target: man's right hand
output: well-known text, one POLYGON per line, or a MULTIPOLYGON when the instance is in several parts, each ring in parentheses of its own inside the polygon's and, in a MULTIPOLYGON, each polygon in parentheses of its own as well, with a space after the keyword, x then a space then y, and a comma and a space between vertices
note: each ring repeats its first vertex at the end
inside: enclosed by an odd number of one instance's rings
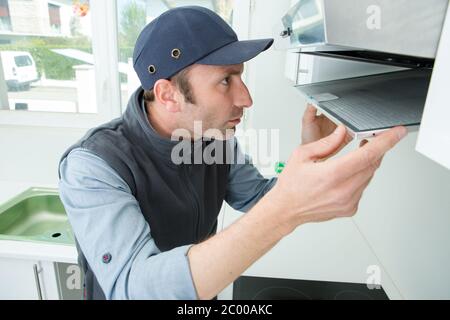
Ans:
POLYGON ((353 216, 356 212, 363 192, 381 163, 384 154, 396 145, 407 133, 406 127, 396 127, 384 132, 377 137, 366 143, 362 143, 360 148, 341 157, 324 161, 317 161, 328 157, 335 152, 344 143, 346 135, 346 128, 339 125, 332 134, 315 142, 299 146, 292 154, 273 189, 269 192, 272 201, 283 207, 289 225, 294 229, 302 223, 324 221, 339 217, 346 217, 353 216))
POLYGON ((239 220, 207 240, 191 247, 188 253, 191 272, 198 298, 209 299, 215 296, 240 275, 251 265, 274 246, 280 240, 301 224, 316 221, 325 221, 333 218, 353 215, 356 211, 362 194, 379 165, 384 154, 396 144, 407 131, 404 127, 393 128, 352 152, 340 158, 321 161, 339 149, 345 141, 346 129, 340 125, 334 133, 318 141, 299 146, 293 153, 274 187, 244 215, 239 220))

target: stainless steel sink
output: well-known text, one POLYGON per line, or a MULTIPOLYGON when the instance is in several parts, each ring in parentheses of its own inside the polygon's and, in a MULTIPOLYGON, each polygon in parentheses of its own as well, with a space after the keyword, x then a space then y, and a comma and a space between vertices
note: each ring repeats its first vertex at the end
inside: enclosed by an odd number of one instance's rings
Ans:
POLYGON ((43 188, 36 188, 34 187, 27 190, 6 202, 0 205, 0 240, 36 241, 41 242, 65 244, 74 244, 74 237, 66 214, 57 189, 43 188))

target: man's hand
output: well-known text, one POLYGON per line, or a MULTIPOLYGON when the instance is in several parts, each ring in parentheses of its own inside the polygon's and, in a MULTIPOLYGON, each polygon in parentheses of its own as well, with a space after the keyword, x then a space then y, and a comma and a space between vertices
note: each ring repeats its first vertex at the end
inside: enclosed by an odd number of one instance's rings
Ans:
MULTIPOLYGON (((302 145, 303 145, 317 141, 331 134, 336 129, 337 125, 330 120, 323 114, 317 116, 317 108, 310 104, 308 104, 302 119, 302 130, 301 134, 302 140, 302 145)), ((343 148, 350 142, 353 140, 350 134, 346 134, 345 139, 339 148, 335 150, 335 152, 327 157, 328 158, 339 152, 343 148)))
POLYGON ((346 134, 345 127, 339 125, 332 134, 315 142, 299 146, 292 154, 271 193, 272 200, 285 209, 290 214, 289 223, 293 228, 303 223, 329 220, 338 217, 347 217, 355 214, 363 192, 378 168, 385 153, 389 150, 405 136, 408 131, 403 127, 393 128, 381 134, 369 142, 362 143, 360 148, 347 154, 342 157, 321 162, 317 161, 328 157, 341 147, 345 140, 346 134))
POLYGON ((246 214, 230 226, 207 240, 191 247, 188 256, 192 278, 199 299, 209 299, 215 296, 240 275, 252 264, 269 250, 279 241, 303 223, 328 220, 337 217, 351 216, 356 212, 361 195, 381 162, 383 155, 397 143, 407 133, 404 127, 394 128, 365 143, 358 149, 340 158, 327 160, 322 162, 317 161, 328 157, 339 149, 345 140, 346 130, 340 125, 335 132, 315 142, 299 146, 293 153, 274 187, 246 214))

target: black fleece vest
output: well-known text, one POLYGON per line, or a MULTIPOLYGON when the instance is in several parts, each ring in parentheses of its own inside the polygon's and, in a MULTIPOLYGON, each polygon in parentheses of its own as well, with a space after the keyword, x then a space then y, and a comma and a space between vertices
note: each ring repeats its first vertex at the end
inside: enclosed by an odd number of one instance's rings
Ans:
MULTIPOLYGON (((225 197, 229 170, 229 164, 218 163, 206 164, 175 164, 171 161, 171 153, 177 142, 159 136, 149 124, 147 117, 141 107, 143 89, 138 89, 130 99, 125 113, 120 117, 89 131, 86 135, 63 154, 61 161, 74 149, 79 147, 86 148, 107 162, 129 186, 133 195, 137 200, 144 217, 150 226, 151 235, 160 251, 167 251, 179 246, 201 242, 216 232, 217 218, 225 197)), ((77 243, 79 262, 85 271, 85 290, 87 299, 105 299, 105 296, 77 243)), ((193 161, 195 152, 200 152, 211 143, 218 143, 227 146, 223 141, 213 140, 200 143, 201 150, 197 146, 190 156, 193 161)), ((195 143, 187 142, 193 146, 195 143)))

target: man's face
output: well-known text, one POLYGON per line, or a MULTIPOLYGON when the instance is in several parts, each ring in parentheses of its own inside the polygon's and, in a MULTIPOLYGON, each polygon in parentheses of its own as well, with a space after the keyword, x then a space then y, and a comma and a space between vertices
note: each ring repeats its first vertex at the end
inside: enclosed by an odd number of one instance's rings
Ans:
POLYGON ((188 78, 195 104, 186 102, 182 103, 182 108, 179 120, 180 126, 194 133, 194 121, 201 121, 202 129, 202 135, 208 137, 213 136, 217 138, 226 139, 230 138, 234 133, 235 127, 241 120, 244 110, 252 105, 252 100, 248 90, 241 77, 244 68, 243 64, 224 66, 216 66, 195 64, 191 68, 188 74, 188 78), (210 135, 211 129, 215 129, 218 134, 220 131, 220 137, 216 134, 210 135))

